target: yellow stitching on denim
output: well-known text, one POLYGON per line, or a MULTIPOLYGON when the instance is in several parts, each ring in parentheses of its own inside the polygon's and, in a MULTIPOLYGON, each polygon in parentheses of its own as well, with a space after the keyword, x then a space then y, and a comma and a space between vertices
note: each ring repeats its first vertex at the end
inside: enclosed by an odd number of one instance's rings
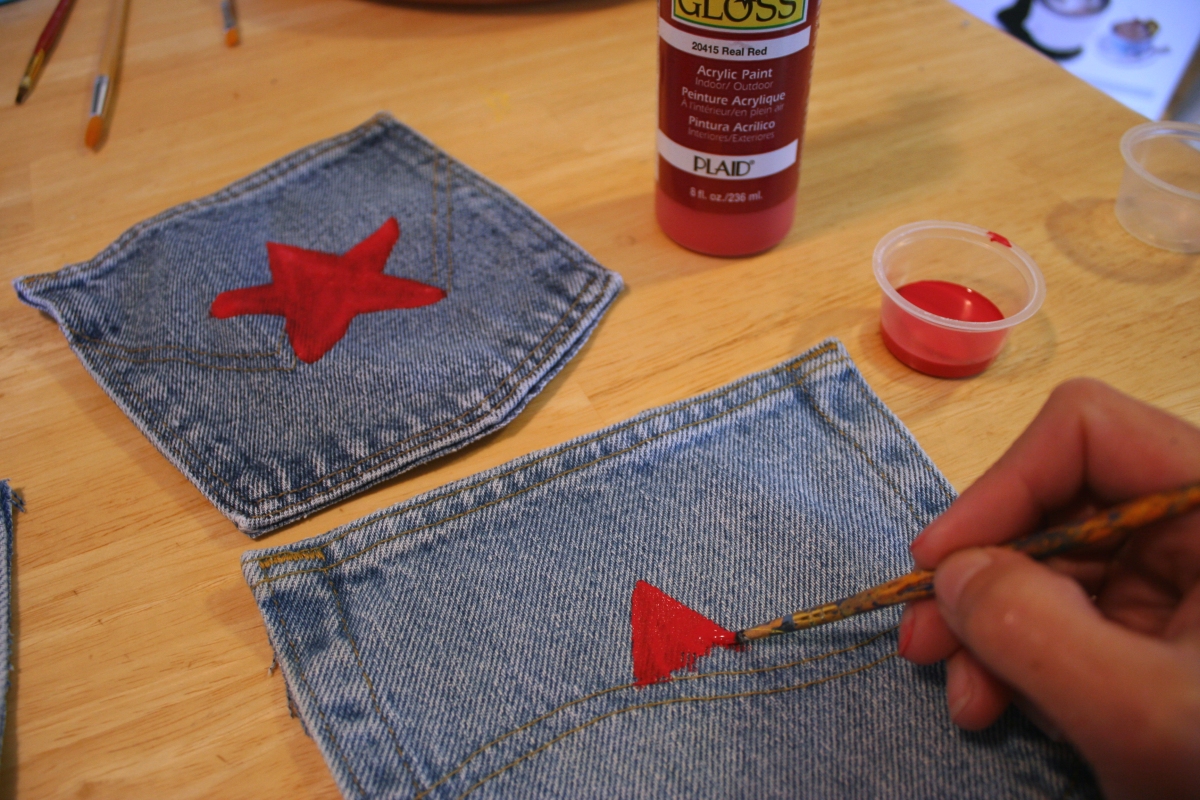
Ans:
MULTIPOLYGON (((421 800, 435 789, 458 773, 472 760, 484 751, 511 736, 528 729, 565 709, 610 693, 635 687, 636 683, 626 684, 602 689, 563 704, 531 720, 500 735, 477 749, 461 761, 457 766, 433 783, 425 790, 415 796, 413 800, 421 800)), ((894 626, 850 646, 782 664, 743 670, 728 670, 705 673, 683 675, 672 678, 670 682, 699 680, 713 677, 740 676, 754 674, 762 674, 812 663, 859 649, 896 630, 898 626, 894 626)))
POLYGON ((899 499, 907 506, 915 521, 920 527, 921 523, 920 514, 909 499, 886 473, 872 458, 863 447, 849 434, 840 428, 835 422, 819 405, 816 399, 805 387, 801 388, 813 408, 834 431, 853 446, 871 466, 899 499))
POLYGON ((951 502, 955 499, 952 493, 947 490, 944 484, 944 480, 934 469, 926 456, 920 451, 911 434, 905 431, 894 417, 894 415, 883 406, 880 400, 866 391, 864 386, 859 386, 860 390, 864 395, 868 402, 875 406, 880 415, 899 435, 924 469, 934 478, 934 483, 951 502))
MULTIPOLYGON (((457 416, 378 450, 353 463, 325 475, 321 478, 303 486, 273 495, 266 496, 254 502, 260 503, 264 501, 297 493, 320 483, 334 475, 351 469, 385 452, 444 427, 450 426, 477 411, 505 388, 505 383, 512 379, 559 328, 598 277, 593 274, 569 307, 554 325, 511 372, 499 381, 496 387, 476 405, 457 416)), ((610 278, 606 277, 604 285, 580 317, 569 329, 567 336, 580 325, 590 311, 603 297, 610 278)), ((308 498, 283 507, 267 514, 253 515, 257 517, 269 516, 312 499, 308 498)), ((494 410, 495 405, 503 404, 516 392, 520 381, 498 403, 490 406, 487 411, 494 410)), ((532 369, 537 370, 555 353, 552 347, 532 369)), ((353 477, 324 490, 315 497, 327 493, 354 478, 353 477)), ((435 441, 450 435, 471 421, 431 440, 435 441)))
MULTIPOLYGON (((505 204, 516 203, 512 209, 505 207, 504 211, 514 216, 513 211, 517 212, 528 227, 526 229, 532 233, 541 241, 553 247, 559 251, 563 250, 561 241, 555 238, 557 231, 542 217, 506 191, 480 176, 481 179, 471 182, 471 187, 505 204)), ((466 178, 471 177, 468 171, 466 178)))
POLYGON ((327 572, 324 576, 333 596, 341 624, 355 656, 357 664, 365 682, 375 711, 381 722, 383 722, 392 740, 396 752, 410 776, 411 783, 415 791, 420 792, 422 788, 408 759, 400 745, 398 738, 390 722, 383 713, 374 685, 365 668, 356 640, 351 631, 335 585, 327 572))
MULTIPOLYGON (((292 576, 330 569, 347 562, 391 541, 451 522, 558 480, 573 473, 639 448, 660 438, 697 425, 717 419, 780 392, 795 387, 798 383, 791 383, 774 389, 711 417, 707 417, 643 439, 630 446, 577 466, 499 498, 473 507, 462 512, 374 542, 356 553, 351 554, 320 568, 299 570, 262 579, 272 581, 292 576)), ((410 510, 405 508, 370 519, 365 526, 410 510)), ((817 366, 813 372, 844 359, 817 366)), ((342 536, 351 532, 346 530, 342 536)))
POLYGON ((433 221, 430 225, 430 236, 433 243, 433 283, 442 283, 442 274, 438 270, 438 157, 438 152, 434 149, 433 154, 432 180, 433 190, 433 221))
MULTIPOLYGON (((773 389, 719 413, 646 438, 630 446, 569 469, 538 482, 524 487, 507 495, 471 508, 449 517, 404 531, 374 542, 355 553, 346 556, 323 567, 299 570, 265 578, 252 586, 260 583, 334 568, 391 541, 451 522, 558 480, 573 473, 639 448, 658 439, 698 425, 718 419, 778 393, 798 386, 807 376, 827 367, 848 360, 841 358, 822 364, 803 374, 796 381, 773 389)), ((380 520, 411 510, 404 508, 371 519, 365 525, 374 524, 380 520)), ((323 544, 328 547, 332 540, 323 544)))
POLYGON ((226 353, 211 351, 199 350, 176 344, 156 345, 136 348, 86 335, 64 323, 64 327, 75 337, 88 340, 98 346, 113 347, 129 353, 138 353, 169 349, 177 349, 201 356, 209 356, 221 358, 259 358, 274 357, 280 355, 286 334, 282 329, 274 351, 255 353, 226 353))
POLYGON ((163 438, 162 444, 179 458, 194 467, 198 465, 206 469, 240 497, 246 497, 222 479, 194 448, 183 438, 170 432, 162 422, 158 420, 152 408, 146 399, 127 381, 118 374, 114 373, 107 376, 115 382, 120 383, 133 398, 142 404, 142 412, 146 419, 163 438), (179 450, 178 445, 183 445, 191 454, 190 458, 179 450))
POLYGON ((422 792, 418 793, 413 800, 421 800, 443 783, 451 778, 459 772, 472 760, 481 753, 505 739, 529 728, 567 708, 610 693, 631 688, 637 684, 629 683, 623 685, 611 687, 597 691, 561 705, 526 723, 510 730, 481 746, 465 758, 460 764, 444 775, 422 792))
MULTIPOLYGON (((409 512, 461 494, 489 483, 497 481, 547 460, 577 449, 612 437, 634 426, 723 397, 752 382, 776 375, 781 372, 791 371, 836 348, 836 344, 829 344, 787 365, 774 368, 765 375, 745 378, 728 386, 724 390, 665 409, 651 415, 631 420, 605 433, 575 443, 545 454, 538 458, 483 480, 462 487, 452 492, 432 497, 422 502, 407 506, 401 511, 409 512)), ((340 540, 354 532, 396 514, 387 514, 349 527, 327 541, 324 546, 340 540)), ((805 377, 826 366, 844 362, 844 358, 823 364, 801 376, 805 377)))
MULTIPOLYGON (((302 487, 258 500, 251 499, 230 484, 205 461, 202 456, 193 449, 188 442, 180 437, 174 437, 174 439, 181 443, 191 451, 196 462, 208 470, 210 474, 226 486, 229 490, 249 503, 260 504, 264 500, 273 498, 297 492, 321 482, 330 476, 344 471, 360 464, 363 460, 367 460, 378 455, 387 450, 409 441, 417 436, 427 435, 430 431, 437 430, 438 427, 442 427, 449 423, 440 423, 439 425, 422 432, 400 442, 394 443, 370 455, 359 461, 328 474, 319 480, 302 487)), ((254 519, 271 516, 285 510, 304 503, 328 493, 349 482, 355 479, 357 476, 352 477, 333 485, 305 500, 297 501, 282 507, 273 512, 252 515, 248 515, 249 518, 254 519)), ((150 411, 149 404, 129 383, 120 378, 116 378, 126 387, 127 391, 133 395, 146 407, 144 411, 149 419, 152 412, 150 411)), ((513 374, 523 366, 524 362, 529 360, 538 347, 544 342, 546 337, 543 337, 543 339, 519 365, 507 376, 503 380, 492 393, 493 394, 503 388, 503 381, 507 381, 513 374)), ((155 427, 165 438, 172 438, 168 429, 160 423, 156 423, 155 427)), ((469 423, 464 423, 464 425, 451 430, 430 441, 437 441, 438 438, 446 438, 469 423)), ((411 448, 391 457, 392 459, 397 458, 422 444, 418 444, 411 448)), ((469 413, 479 408, 479 405, 491 398, 491 394, 478 405, 463 413, 469 413)), ((541 362, 535 366, 535 370, 554 352, 552 351, 544 356, 541 362)), ((603 290, 593 301, 592 307, 603 297, 603 290)), ((516 390, 515 386, 510 392, 501 402, 505 402, 516 390)), ((574 327, 578 326, 586 316, 586 310, 583 316, 576 322, 574 327)), ((569 309, 555 326, 557 327, 570 311, 569 309)), ((583 288, 585 289, 596 279, 593 275, 588 284, 583 288)), ((447 422, 453 422, 462 417, 462 415, 459 417, 447 422)), ((607 285, 609 278, 606 278, 605 285, 607 285)), ((107 356, 105 357, 116 358, 115 356, 107 356)))
POLYGON ((453 160, 447 155, 445 173, 445 190, 447 206, 446 219, 446 233, 448 274, 447 283, 447 295, 452 291, 454 273, 452 219, 453 210, 452 205, 452 174, 453 160))
MULTIPOLYGON (((116 376, 109 376, 118 381, 144 406, 143 412, 156 429, 164 438, 164 445, 173 442, 184 445, 192 454, 192 458, 186 460, 195 462, 197 466, 203 467, 215 478, 237 496, 249 503, 260 504, 267 500, 301 491, 317 484, 331 476, 355 467, 363 462, 419 436, 424 436, 437 429, 460 419, 466 414, 473 412, 504 387, 504 383, 508 380, 530 360, 535 352, 562 323, 598 276, 592 275, 573 303, 556 324, 516 367, 498 384, 496 389, 474 407, 458 417, 428 429, 399 442, 393 443, 365 457, 359 461, 330 473, 318 480, 299 488, 256 500, 250 498, 229 483, 193 449, 189 443, 181 437, 172 434, 162 423, 151 419, 153 413, 148 402, 125 380, 116 376)), ((305 499, 281 507, 273 512, 249 515, 250 520, 271 516, 324 495, 355 479, 355 475, 305 499)), ((575 323, 567 335, 582 323, 589 311, 604 297, 604 290, 611 281, 611 276, 606 276, 600 291, 589 306, 575 323)), ((427 442, 421 443, 390 457, 393 460, 418 447, 447 437, 474 421, 459 426, 427 442)), ((554 351, 550 350, 534 368, 539 368, 554 351)), ((515 386, 507 396, 499 402, 504 403, 517 390, 515 386)), ((170 448, 182 457, 177 447, 170 448)), ((105 355, 106 358, 119 358, 111 355, 105 355)))
MULTIPOLYGON (((393 450, 397 447, 408 443, 414 439, 425 438, 433 432, 440 428, 443 428, 463 419, 463 417, 473 413, 477 411, 495 395, 499 391, 504 389, 504 381, 507 381, 520 370, 523 365, 533 357, 533 355, 545 342, 550 333, 547 333, 546 337, 542 337, 541 342, 535 345, 533 349, 529 350, 529 354, 497 385, 496 389, 492 390, 488 395, 473 407, 452 419, 437 423, 437 425, 414 434, 407 438, 393 443, 363 457, 352 464, 347 464, 346 467, 341 467, 324 475, 317 480, 300 487, 276 494, 271 494, 257 500, 250 500, 254 503, 261 505, 267 500, 273 500, 277 498, 285 497, 289 494, 296 494, 330 479, 330 477, 354 468, 365 462, 370 461, 386 451, 393 450)), ((482 415, 489 413, 497 408, 497 405, 501 405, 507 402, 521 388, 520 380, 517 380, 515 385, 510 388, 508 394, 498 400, 500 401, 491 405, 480 416, 476 416, 476 419, 467 421, 456 427, 453 427, 444 433, 440 433, 431 439, 417 443, 410 447, 386 458, 386 461, 393 461, 407 453, 438 440, 447 438, 451 435, 465 427, 472 425, 479 420, 482 415)), ((360 475, 356 474, 343 481, 338 482, 303 500, 297 500, 292 503, 279 507, 274 511, 250 515, 250 519, 255 519, 274 516, 282 511, 286 511, 294 506, 303 505, 310 502, 313 498, 319 498, 324 494, 328 494, 337 488, 357 479, 360 475)), ((588 314, 600 301, 604 295, 604 290, 611 278, 606 278, 605 283, 587 308, 582 312, 580 316, 570 328, 563 336, 570 336, 578 326, 582 325, 588 314)), ((552 346, 533 367, 534 371, 541 368, 551 356, 556 355, 556 351, 552 346)), ((571 311, 576 306, 573 302, 571 308, 568 309, 551 330, 551 334, 561 325, 571 311)), ((585 290, 595 279, 595 275, 588 280, 588 285, 584 285, 585 290)), ((576 303, 582 296, 582 290, 580 296, 576 298, 576 303)))
POLYGON ((286 640, 292 652, 293 658, 299 672, 299 676, 312 701, 313 706, 317 711, 323 726, 338 754, 339 758, 361 796, 367 796, 346 757, 344 751, 320 706, 305 674, 303 664, 299 656, 297 647, 290 634, 282 608, 272 587, 269 587, 269 593, 286 640))
MULTIPOLYGON (((359 551, 320 568, 300 570, 266 578, 262 581, 272 581, 292 576, 333 568, 360 556, 381 545, 458 519, 550 483, 573 473, 631 451, 665 436, 720 418, 782 391, 795 387, 808 376, 826 367, 845 362, 844 357, 820 365, 801 375, 797 381, 775 388, 713 416, 704 418, 643 439, 630 446, 577 466, 499 498, 471 508, 459 513, 377 541, 359 551)), ((354 531, 391 517, 410 511, 413 507, 406 507, 372 518, 361 525, 348 529, 322 546, 327 546, 354 531)), ((457 492, 431 499, 426 504, 450 497, 474 487, 464 487, 457 492)), ((546 458, 560 454, 551 452, 546 458)), ((501 475, 489 480, 500 480, 501 475)))
MULTIPOLYGON (((290 372, 295 370, 296 364, 294 360, 287 366, 263 367, 237 367, 207 364, 184 358, 132 358, 109 353, 97 353, 98 357, 138 364, 167 363, 182 363, 213 370, 249 373, 281 371, 290 372)), ((94 349, 94 345, 84 345, 94 349)))
POLYGON ((898 630, 899 625, 894 625, 855 643, 844 647, 783 664, 740 670, 726 670, 703 673, 689 674, 674 677, 670 682, 685 681, 690 681, 713 677, 734 677, 755 674, 763 674, 821 661, 836 656, 846 654, 870 645, 879 639, 898 630))
POLYGON ((302 550, 277 553, 257 559, 260 569, 268 569, 276 564, 302 560, 317 560, 324 561, 325 557, 321 546, 302 550))
POLYGON ((863 672, 881 664, 896 656, 897 652, 892 652, 872 662, 843 672, 795 685, 770 689, 756 690, 707 697, 701 696, 671 698, 615 710, 604 714, 566 731, 537 748, 525 754, 482 778, 457 797, 460 800, 484 784, 527 759, 544 751, 553 745, 574 734, 608 718, 632 711, 692 702, 703 702, 780 694, 809 688, 863 672))
MULTIPOLYGON (((351 464, 329 473, 310 484, 253 501, 260 504, 264 501, 297 493, 329 479, 334 475, 353 469, 361 464, 414 439, 429 436, 432 432, 458 421, 468 414, 477 411, 497 393, 504 388, 502 381, 490 394, 471 409, 450 420, 438 424, 399 442, 395 442, 351 464)), ((518 379, 505 396, 485 410, 482 414, 447 431, 389 456, 386 460, 394 460, 413 450, 447 438, 456 432, 476 422, 484 415, 491 412, 514 396, 521 386, 518 379)), ((307 498, 293 502, 271 512, 248 515, 252 518, 268 517, 331 492, 343 485, 357 479, 357 473, 307 498)), ((606 279, 604 286, 564 336, 570 336, 583 322, 604 296, 603 290, 610 280, 606 279)), ((552 346, 533 367, 534 371, 539 370, 552 356, 561 355, 552 346)), ((528 361, 545 340, 545 336, 524 360, 528 361)), ((518 372, 523 363, 506 376, 506 381, 518 372)))

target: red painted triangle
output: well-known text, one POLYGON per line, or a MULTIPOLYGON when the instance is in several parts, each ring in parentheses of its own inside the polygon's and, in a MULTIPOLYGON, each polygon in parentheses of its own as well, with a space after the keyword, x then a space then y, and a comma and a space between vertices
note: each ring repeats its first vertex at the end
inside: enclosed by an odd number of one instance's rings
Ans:
POLYGON ((681 603, 647 582, 639 580, 633 592, 631 605, 632 655, 636 684, 642 686, 668 680, 672 672, 682 669, 693 669, 696 659, 709 653, 714 646, 737 648, 735 634, 681 603))

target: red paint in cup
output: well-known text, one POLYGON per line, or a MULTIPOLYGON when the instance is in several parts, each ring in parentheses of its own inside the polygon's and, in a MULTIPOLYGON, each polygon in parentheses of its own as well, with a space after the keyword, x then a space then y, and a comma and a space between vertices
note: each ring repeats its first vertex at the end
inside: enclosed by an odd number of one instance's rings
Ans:
POLYGON ((1040 272, 1030 257, 999 234, 959 223, 924 222, 901 227, 881 240, 874 255, 875 274, 884 293, 881 309, 881 334, 886 347, 901 363, 932 376, 956 378, 978 374, 988 367, 1000 351, 1010 328, 1037 312, 1046 293, 1040 272))

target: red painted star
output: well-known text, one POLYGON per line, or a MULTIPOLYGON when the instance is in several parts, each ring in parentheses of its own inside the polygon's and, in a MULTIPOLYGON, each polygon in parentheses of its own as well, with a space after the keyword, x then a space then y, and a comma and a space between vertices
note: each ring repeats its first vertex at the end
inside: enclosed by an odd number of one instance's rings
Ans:
POLYGON ((306 363, 316 362, 345 335, 352 320, 359 314, 395 309, 415 308, 436 303, 447 295, 442 289, 416 281, 382 274, 387 260, 400 235, 400 228, 395 218, 389 218, 378 230, 341 256, 270 242, 267 246, 272 283, 227 291, 217 295, 210 308, 210 315, 220 319, 249 314, 267 314, 285 317, 287 334, 297 358, 306 363))

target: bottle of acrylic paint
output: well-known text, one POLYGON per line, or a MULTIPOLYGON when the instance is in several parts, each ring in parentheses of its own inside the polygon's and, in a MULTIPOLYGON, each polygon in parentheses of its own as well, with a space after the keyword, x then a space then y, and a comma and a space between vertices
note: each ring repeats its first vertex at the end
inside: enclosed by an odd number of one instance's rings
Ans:
POLYGON ((656 209, 658 221, 668 236, 689 249, 716 255, 746 255, 766 250, 783 239, 793 222, 819 0, 659 0, 659 113, 656 209))

